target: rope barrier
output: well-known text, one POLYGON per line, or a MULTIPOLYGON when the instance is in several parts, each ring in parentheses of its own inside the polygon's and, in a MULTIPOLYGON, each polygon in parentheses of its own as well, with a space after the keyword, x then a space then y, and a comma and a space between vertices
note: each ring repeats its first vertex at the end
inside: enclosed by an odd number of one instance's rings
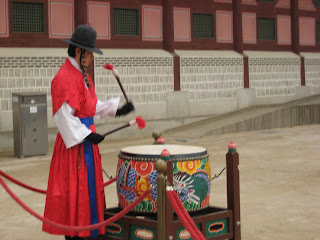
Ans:
MULTIPOLYGON (((125 215, 129 212, 143 200, 147 195, 151 193, 151 189, 148 189, 126 208, 114 216, 102 222, 93 225, 85 226, 68 226, 56 223, 48 219, 41 216, 35 212, 31 209, 18 198, 10 189, 5 183, 0 176, 0 183, 5 189, 12 198, 24 209, 32 215, 40 220, 45 223, 59 229, 67 231, 90 231, 104 227, 116 221, 125 215)), ((167 195, 174 210, 178 216, 181 221, 183 225, 188 231, 194 240, 205 240, 204 236, 194 223, 192 219, 181 202, 176 192, 169 186, 167 189, 167 195)), ((40 193, 46 194, 48 192, 45 190, 38 189, 23 183, 11 177, 2 171, 0 169, 0 175, 1 175, 16 184, 27 189, 40 193)), ((104 187, 116 181, 116 178, 112 178, 103 185, 104 187)), ((219 175, 212 178, 212 180, 220 176, 225 169, 224 168, 219 175)))
POLYGON ((196 240, 204 240, 206 239, 201 232, 196 226, 194 222, 185 208, 182 204, 177 194, 173 189, 172 187, 167 187, 167 195, 172 206, 174 210, 178 216, 184 226, 190 234, 193 239, 196 240))
POLYGON ((0 183, 12 198, 24 209, 29 213, 38 219, 45 223, 61 230, 68 231, 77 231, 75 232, 84 231, 90 231, 104 227, 118 220, 128 213, 129 212, 141 202, 144 198, 148 196, 151 192, 152 187, 149 188, 132 203, 126 208, 122 210, 122 211, 108 219, 102 222, 96 224, 85 226, 70 226, 59 224, 41 216, 31 209, 16 196, 5 183, 1 177, 0 178, 0 183))
MULTIPOLYGON (((182 211, 184 215, 184 216, 187 220, 187 221, 191 223, 192 226, 194 223, 188 212, 186 210, 178 196, 176 192, 177 191, 173 191, 173 196, 174 196, 176 201, 178 205, 182 211)), ((201 239, 205 240, 204 236, 203 235, 199 229, 194 225, 196 234, 200 237, 198 238, 201 239)))
POLYGON ((113 178, 105 183, 104 184, 103 186, 105 186, 103 187, 107 186, 112 183, 116 181, 116 177, 113 178))
POLYGON ((173 192, 174 191, 167 191, 167 195, 170 202, 174 210, 178 216, 182 223, 185 228, 187 229, 191 236, 193 240, 199 240, 198 236, 195 232, 193 226, 192 228, 191 223, 188 222, 184 216, 181 210, 178 206, 174 197, 173 192))
POLYGON ((45 194, 48 192, 45 190, 38 189, 25 184, 13 178, 6 174, 2 171, 0 169, 0 175, 1 175, 14 183, 20 186, 33 191, 36 192, 40 193, 45 194))
MULTIPOLYGON (((20 186, 33 191, 36 192, 44 194, 48 193, 47 192, 46 190, 43 190, 36 188, 33 187, 23 183, 13 178, 2 171, 0 169, 0 175, 1 175, 12 182, 20 186)), ((115 177, 103 184, 104 187, 107 186, 112 183, 116 181, 116 177, 115 177)))

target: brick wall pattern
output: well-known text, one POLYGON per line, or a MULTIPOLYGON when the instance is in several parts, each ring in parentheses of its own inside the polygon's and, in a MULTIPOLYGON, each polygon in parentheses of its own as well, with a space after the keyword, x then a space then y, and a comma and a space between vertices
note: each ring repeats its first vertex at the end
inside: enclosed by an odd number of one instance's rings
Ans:
POLYGON ((249 70, 250 88, 254 88, 256 92, 256 97, 262 97, 285 96, 296 95, 296 87, 301 85, 301 73, 300 58, 271 58, 273 57, 265 58, 249 58, 249 70))
POLYGON ((97 95, 100 100, 106 100, 113 97, 119 96, 123 97, 121 90, 115 78, 109 70, 104 69, 103 65, 106 63, 113 65, 119 73, 120 79, 122 84, 129 99, 136 103, 154 103, 159 102, 166 103, 166 92, 170 92, 174 91, 173 68, 173 57, 99 57, 95 57, 95 77, 96 91, 97 95))
POLYGON ((243 88, 243 58, 222 58, 200 57, 184 57, 180 59, 181 89, 183 91, 188 91, 190 101, 200 101, 218 99, 233 99, 237 98, 237 89, 243 88))
POLYGON ((64 57, 45 57, 0 57, 0 89, 1 111, 12 111, 12 92, 47 92, 48 100, 48 108, 52 108, 50 86, 53 78, 56 74, 66 58, 64 57))
POLYGON ((320 92, 320 58, 305 58, 305 72, 306 86, 311 86, 311 93, 314 94, 319 94, 320 92))

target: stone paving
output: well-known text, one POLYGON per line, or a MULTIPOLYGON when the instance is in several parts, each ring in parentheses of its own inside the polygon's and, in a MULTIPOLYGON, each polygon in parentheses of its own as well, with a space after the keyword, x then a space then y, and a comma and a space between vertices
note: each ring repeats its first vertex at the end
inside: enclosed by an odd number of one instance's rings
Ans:
MULTIPOLYGON (((168 144, 192 145, 205 147, 209 153, 212 175, 217 174, 225 167, 225 156, 229 142, 234 141, 237 145, 240 161, 241 224, 242 240, 289 240, 302 239, 315 240, 320 239, 318 231, 320 223, 320 193, 319 189, 320 179, 320 150, 319 146, 320 138, 320 125, 309 125, 300 127, 255 131, 204 137, 198 138, 191 135, 187 138, 179 139, 173 135, 163 136, 168 144)), ((25 239, 42 240, 65 239, 61 236, 49 235, 41 231, 41 222, 26 212, 0 187, 0 223, 1 240, 21 240, 25 239)), ((29 185, 42 189, 46 189, 52 149, 50 145, 49 155, 29 157, 21 159, 14 158, 12 151, 0 153, 0 169, 11 176, 29 185)), ((104 141, 100 146, 103 162, 103 168, 114 177, 118 160, 117 155, 123 147, 153 143, 152 136, 145 138, 132 138, 125 140, 104 141)), ((45 196, 22 188, 6 180, 5 181, 14 193, 39 214, 43 215, 45 196)), ((226 176, 224 172, 220 177, 212 181, 212 188, 210 196, 210 206, 226 207, 226 176)), ((108 208, 117 206, 118 201, 114 183, 105 189, 108 208)))

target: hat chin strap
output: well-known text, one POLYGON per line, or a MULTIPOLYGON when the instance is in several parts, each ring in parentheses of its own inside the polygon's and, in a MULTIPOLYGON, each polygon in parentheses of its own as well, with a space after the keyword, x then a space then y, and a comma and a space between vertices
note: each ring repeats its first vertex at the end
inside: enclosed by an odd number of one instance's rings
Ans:
POLYGON ((84 79, 88 88, 91 87, 91 83, 89 79, 88 80, 87 71, 87 67, 88 67, 85 61, 84 57, 86 50, 82 49, 79 50, 81 50, 80 59, 80 67, 83 71, 84 79))

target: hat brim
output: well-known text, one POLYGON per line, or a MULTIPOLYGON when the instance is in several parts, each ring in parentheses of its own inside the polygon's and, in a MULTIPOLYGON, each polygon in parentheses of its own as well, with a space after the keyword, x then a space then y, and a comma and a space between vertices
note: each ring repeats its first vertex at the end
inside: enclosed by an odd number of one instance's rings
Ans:
POLYGON ((82 49, 88 50, 89 51, 94 52, 100 55, 103 55, 103 53, 100 49, 96 48, 91 48, 77 43, 70 40, 62 39, 61 40, 61 41, 66 42, 70 44, 74 45, 82 49))

